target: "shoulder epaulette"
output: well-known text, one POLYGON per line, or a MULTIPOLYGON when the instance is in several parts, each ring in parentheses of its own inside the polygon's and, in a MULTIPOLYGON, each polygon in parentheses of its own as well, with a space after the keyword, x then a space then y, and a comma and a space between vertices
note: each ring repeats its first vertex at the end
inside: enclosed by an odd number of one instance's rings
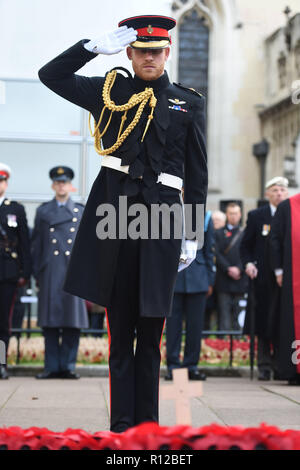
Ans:
POLYGON ((202 97, 203 97, 205 96, 201 93, 192 88, 186 87, 179 83, 175 83, 174 81, 174 85, 176 85, 176 86, 189 92, 191 92, 196 95, 202 97))

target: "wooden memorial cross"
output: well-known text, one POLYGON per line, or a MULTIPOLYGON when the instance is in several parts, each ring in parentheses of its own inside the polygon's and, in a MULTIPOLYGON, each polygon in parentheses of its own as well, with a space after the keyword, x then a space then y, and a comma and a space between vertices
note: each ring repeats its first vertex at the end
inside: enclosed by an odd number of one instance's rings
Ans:
POLYGON ((190 407, 189 398, 194 397, 201 396, 203 391, 201 382, 195 382, 197 381, 189 382, 188 379, 188 369, 184 368, 181 368, 172 370, 173 378, 173 385, 165 385, 161 387, 161 399, 171 399, 175 400, 176 414, 176 424, 191 425, 191 414, 190 407))

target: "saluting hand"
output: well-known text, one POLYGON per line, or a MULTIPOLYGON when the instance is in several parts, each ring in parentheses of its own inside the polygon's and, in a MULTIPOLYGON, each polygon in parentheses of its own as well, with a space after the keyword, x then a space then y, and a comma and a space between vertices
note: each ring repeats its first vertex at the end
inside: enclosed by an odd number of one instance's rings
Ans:
POLYGON ((132 28, 128 28, 127 26, 123 26, 113 31, 107 32, 100 36, 98 39, 92 40, 84 44, 84 47, 91 52, 99 54, 110 55, 116 54, 123 50, 127 46, 131 43, 135 41, 137 36, 137 32, 132 28))

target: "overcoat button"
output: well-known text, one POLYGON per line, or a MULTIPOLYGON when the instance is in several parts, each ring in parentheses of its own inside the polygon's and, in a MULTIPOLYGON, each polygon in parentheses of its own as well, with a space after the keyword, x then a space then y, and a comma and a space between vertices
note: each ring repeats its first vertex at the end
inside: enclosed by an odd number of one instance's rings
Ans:
POLYGON ((54 253, 55 256, 59 255, 59 251, 57 250, 55 250, 54 253))

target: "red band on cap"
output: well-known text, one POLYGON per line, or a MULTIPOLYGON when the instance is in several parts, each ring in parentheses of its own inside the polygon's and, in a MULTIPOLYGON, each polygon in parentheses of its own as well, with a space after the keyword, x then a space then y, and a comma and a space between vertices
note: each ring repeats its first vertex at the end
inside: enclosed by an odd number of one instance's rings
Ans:
POLYGON ((144 28, 137 29, 138 35, 138 37, 144 36, 151 37, 151 36, 158 37, 165 37, 169 38, 169 35, 167 30, 162 28, 152 27, 152 25, 149 29, 149 25, 148 27, 144 28))
POLYGON ((9 174, 8 173, 4 171, 0 171, 0 175, 5 176, 7 179, 9 176, 9 174))

